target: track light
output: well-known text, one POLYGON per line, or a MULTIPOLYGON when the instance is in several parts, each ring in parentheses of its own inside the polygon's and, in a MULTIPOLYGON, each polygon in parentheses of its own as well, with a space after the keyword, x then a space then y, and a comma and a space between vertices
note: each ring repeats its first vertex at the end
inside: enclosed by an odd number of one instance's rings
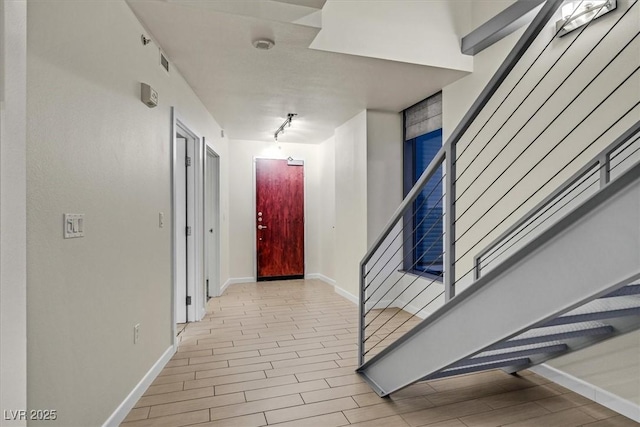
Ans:
POLYGON ((275 141, 279 140, 278 139, 278 135, 280 134, 284 134, 285 127, 289 126, 290 128, 293 117, 298 115, 295 113, 287 113, 287 118, 277 130, 275 131, 274 136, 275 141))
POLYGON ((563 36, 568 33, 587 24, 592 20, 598 18, 607 13, 617 8, 617 0, 577 0, 568 2, 562 6, 562 19, 556 22, 556 27, 559 36, 563 36))

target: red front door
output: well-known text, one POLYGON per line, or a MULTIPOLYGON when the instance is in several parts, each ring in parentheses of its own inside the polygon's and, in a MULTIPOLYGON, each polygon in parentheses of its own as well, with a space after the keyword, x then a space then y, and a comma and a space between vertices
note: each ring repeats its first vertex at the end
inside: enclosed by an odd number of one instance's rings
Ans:
POLYGON ((304 167, 300 165, 290 165, 287 160, 262 159, 256 159, 256 207, 255 220, 257 244, 257 280, 269 280, 291 278, 302 278, 304 274, 304 167))

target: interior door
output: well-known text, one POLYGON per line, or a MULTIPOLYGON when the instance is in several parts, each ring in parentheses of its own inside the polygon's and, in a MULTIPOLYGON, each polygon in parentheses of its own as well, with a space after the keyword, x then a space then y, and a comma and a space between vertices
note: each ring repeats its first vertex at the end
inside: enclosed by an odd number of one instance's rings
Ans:
POLYGON ((257 280, 263 280, 304 278, 304 168, 301 162, 270 159, 256 159, 256 211, 255 215, 257 259, 257 280))
POLYGON ((195 185, 195 177, 193 163, 195 151, 195 142, 193 138, 179 134, 176 138, 176 163, 174 171, 176 178, 176 202, 175 223, 177 228, 176 233, 176 278, 177 282, 176 303, 176 323, 183 323, 196 320, 197 315, 191 300, 196 291, 196 242, 194 233, 196 213, 194 205, 196 196, 195 185))
MULTIPOLYGON (((187 276, 187 238, 185 233, 178 231, 178 237, 175 242, 176 248, 176 278, 177 282, 176 303, 176 323, 187 323, 187 307, 186 302, 188 293, 187 276)), ((174 171, 176 178, 176 201, 177 209, 175 213, 175 221, 182 230, 187 223, 187 170, 184 161, 187 155, 187 139, 182 137, 176 137, 176 148, 177 166, 174 171)))

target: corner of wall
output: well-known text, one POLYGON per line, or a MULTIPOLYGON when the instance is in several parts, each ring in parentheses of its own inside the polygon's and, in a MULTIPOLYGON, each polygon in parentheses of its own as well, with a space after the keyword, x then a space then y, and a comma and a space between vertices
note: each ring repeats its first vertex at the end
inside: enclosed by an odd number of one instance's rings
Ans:
MULTIPOLYGON (((26 99, 27 95, 26 80, 27 2, 3 2, 0 6, 0 203, 0 285, 0 404, 0 411, 27 410, 27 316, 26 237, 26 99)), ((26 421, 16 420, 6 422, 6 425, 26 425, 26 421)))

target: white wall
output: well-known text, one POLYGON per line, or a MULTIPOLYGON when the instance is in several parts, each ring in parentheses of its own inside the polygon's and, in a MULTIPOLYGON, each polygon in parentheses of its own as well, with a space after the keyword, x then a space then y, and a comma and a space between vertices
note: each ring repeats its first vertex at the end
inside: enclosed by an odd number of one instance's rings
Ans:
POLYGON ((322 28, 310 47, 315 49, 437 67, 468 71, 473 70, 473 57, 464 55, 460 51, 459 39, 465 34, 470 7, 449 1, 378 1, 372 0, 348 1, 328 0, 322 11, 322 28))
MULTIPOLYGON (((474 69, 472 73, 443 88, 443 141, 446 141, 466 112, 472 104, 525 30, 525 26, 474 56, 474 69)), ((483 1, 481 5, 474 1, 470 6, 473 12, 471 19, 473 24, 471 30, 481 25, 507 7, 514 0, 504 1, 483 1)))
POLYGON ((363 111, 336 129, 335 136, 335 199, 336 221, 336 255, 335 274, 336 286, 351 295, 357 297, 359 285, 359 264, 367 249, 367 112, 363 111))
POLYGON ((320 192, 320 217, 319 240, 320 244, 319 253, 319 266, 318 273, 325 277, 331 283, 335 283, 335 257, 336 202, 335 193, 336 189, 335 184, 336 179, 335 168, 335 137, 332 137, 320 144, 320 180, 319 184, 320 192))
POLYGON ((367 188, 367 245, 371 246, 383 230, 402 201, 403 197, 403 127, 402 114, 376 111, 367 111, 366 120, 367 130, 367 188))
MULTIPOLYGON (((27 384, 26 247, 26 51, 27 30, 26 23, 26 1, 5 1, 0 4, 0 213, 0 306, 0 412, 27 409, 27 384)), ((3 425, 26 425, 25 421, 2 421, 3 425)))
POLYGON ((304 160, 305 186, 305 273, 319 273, 319 249, 320 208, 321 188, 320 181, 321 151, 319 145, 298 143, 266 143, 261 141, 230 140, 229 144, 230 174, 229 178, 230 188, 230 253, 230 277, 232 281, 248 281, 255 280, 255 214, 254 157, 285 159, 289 157, 299 160, 304 160))
MULTIPOLYGON (((604 23, 613 21, 630 5, 627 0, 618 2, 619 10, 596 22, 583 33, 580 39, 546 79, 547 83, 542 84, 480 156, 479 160, 457 184, 458 195, 471 185, 471 181, 499 150, 504 149, 502 156, 457 205, 457 214, 463 212, 480 193, 552 119, 603 66, 619 48, 623 35, 635 34, 640 17, 637 7, 627 18, 583 65, 579 72, 573 73, 571 83, 566 84, 534 120, 527 120, 536 105, 540 105, 565 76, 586 54, 610 26, 604 23), (526 122, 528 128, 506 146, 510 138, 526 122)), ((552 361, 550 365, 636 404, 640 403, 640 332, 628 335, 552 361)), ((607 126, 623 115, 640 97, 640 81, 635 77, 604 104, 605 108, 599 111, 598 118, 581 127, 535 171, 524 181, 521 190, 513 192, 494 212, 476 225, 474 230, 458 243, 458 255, 488 232, 496 222, 521 203, 525 197, 548 179, 550 175, 566 165, 581 149, 607 126)), ((602 77, 599 83, 591 87, 580 100, 568 109, 564 119, 555 123, 549 130, 522 159, 518 166, 507 172, 501 179, 464 218, 456 223, 458 236, 502 195, 537 161, 555 144, 614 87, 609 82, 618 82, 638 65, 637 42, 602 77)), ((443 113, 444 133, 447 138, 521 34, 520 30, 476 56, 474 73, 443 89, 443 113)), ((496 116, 500 120, 489 125, 471 145, 466 157, 458 161, 457 169, 458 175, 469 166, 470 161, 511 112, 575 37, 575 33, 560 39, 554 39, 549 49, 496 116)), ((458 259, 457 275, 466 272, 471 265, 471 258, 503 230, 561 183, 572 173, 637 120, 638 108, 630 114, 537 195, 463 259, 458 259)), ((554 30, 552 21, 534 44, 533 53, 528 53, 481 115, 478 124, 473 124, 458 149, 459 154, 479 128, 483 121, 496 107, 533 59, 553 35, 554 30)), ((487 18, 486 10, 474 9, 474 17, 482 12, 482 20, 487 18)))
POLYGON ((28 105, 27 162, 28 388, 29 407, 58 409, 58 420, 47 425, 81 426, 102 425, 165 351, 172 346, 171 226, 158 227, 158 212, 165 212, 165 224, 171 224, 171 121, 170 106, 174 106, 189 127, 209 140, 221 157, 223 175, 222 192, 223 218, 227 218, 226 142, 219 140, 220 128, 175 68, 169 76, 158 64, 158 48, 153 44, 142 46, 139 35, 146 33, 124 1, 94 2, 56 2, 32 0, 28 2, 28 105), (68 240, 62 239, 62 216, 64 212, 85 214, 85 238, 68 240), (149 82, 159 93, 160 106, 151 110, 140 102, 140 82, 149 82), (140 323, 140 342, 133 345, 133 325, 140 323))

